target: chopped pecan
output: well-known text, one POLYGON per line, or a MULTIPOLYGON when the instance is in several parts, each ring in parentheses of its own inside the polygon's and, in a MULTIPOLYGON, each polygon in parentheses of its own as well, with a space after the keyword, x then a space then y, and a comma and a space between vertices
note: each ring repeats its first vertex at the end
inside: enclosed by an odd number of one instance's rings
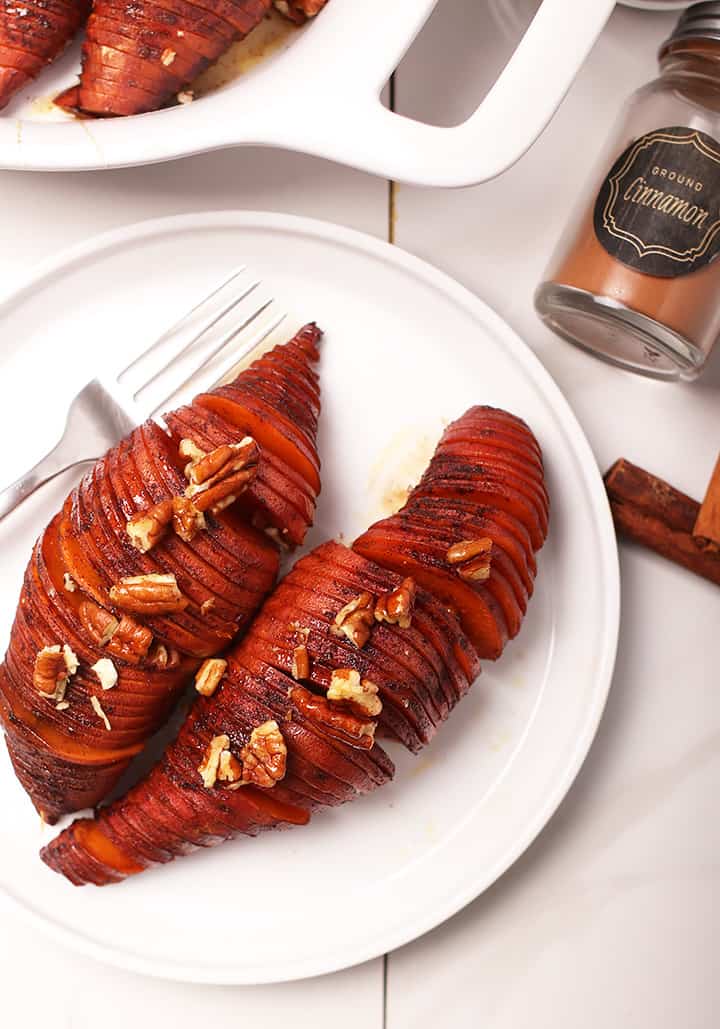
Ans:
POLYGON ((203 602, 200 609, 202 615, 205 615, 212 610, 215 606, 216 602, 214 597, 210 597, 203 602))
POLYGON ((317 696, 303 686, 292 686, 289 691, 290 699, 300 713, 307 719, 316 723, 329 735, 359 749, 371 749, 373 745, 376 721, 360 717, 350 711, 334 705, 325 698, 317 696))
POLYGON ((92 600, 87 599, 81 602, 78 611, 81 623, 97 646, 104 647, 115 634, 120 626, 119 620, 113 615, 92 600))
POLYGON ((148 653, 153 639, 152 632, 127 615, 123 615, 120 620, 108 611, 89 599, 80 603, 79 614, 82 625, 98 647, 106 646, 112 654, 130 662, 138 662, 148 653))
POLYGON ((198 767, 198 771, 203 781, 205 788, 210 789, 214 787, 216 783, 222 754, 229 749, 230 743, 229 738, 225 733, 212 738, 205 752, 204 758, 198 767))
POLYGON ((173 518, 173 501, 165 500, 156 504, 146 511, 138 514, 128 521, 126 525, 127 532, 133 547, 142 553, 148 552, 160 541, 167 531, 173 518))
POLYGON ((359 709, 364 716, 376 717, 382 712, 382 703, 378 695, 378 686, 366 679, 362 679, 359 673, 354 669, 347 668, 334 670, 331 676, 331 682, 327 692, 327 698, 331 701, 345 701, 353 708, 359 709))
POLYGON ((221 751, 217 774, 217 779, 230 784, 241 783, 242 777, 242 766, 239 760, 228 750, 221 751))
POLYGON ((91 705, 96 713, 103 723, 107 731, 111 731, 112 727, 107 715, 104 710, 98 697, 93 694, 90 698, 91 705))
POLYGON ((195 688, 197 692, 204 696, 209 697, 213 695, 225 673, 228 663, 224 660, 215 658, 211 658, 204 661, 195 676, 195 688))
POLYGON ((304 643, 294 648, 293 653, 291 673, 294 679, 299 681, 308 678, 310 673, 310 660, 308 650, 304 643))
POLYGON ((376 598, 370 592, 362 592, 337 612, 331 631, 335 636, 346 636, 357 648, 362 648, 370 637, 372 627, 374 623, 376 598))
POLYGON ((285 742, 277 722, 270 720, 253 729, 249 741, 241 750, 242 772, 242 781, 266 788, 271 788, 286 775, 287 751, 285 742))
POLYGON ((174 497, 172 502, 173 510, 172 522, 175 533, 185 542, 191 542, 199 532, 206 528, 206 521, 203 512, 198 510, 192 500, 183 496, 174 497))
POLYGON ((177 650, 159 642, 155 642, 148 654, 148 664, 151 666, 161 670, 167 670, 176 668, 180 663, 181 658, 177 650))
POLYGON ((65 572, 63 577, 63 581, 64 589, 68 592, 75 592, 77 588, 77 585, 69 573, 65 572))
POLYGON ((206 456, 206 452, 197 446, 191 438, 183 438, 180 442, 178 450, 180 457, 188 461, 184 470, 184 475, 188 478, 193 465, 201 460, 206 456))
POLYGON ((229 750, 230 743, 229 738, 225 733, 213 738, 207 748, 202 762, 198 768, 205 788, 212 789, 218 781, 226 783, 232 789, 246 784, 242 782, 242 766, 240 762, 229 750))
POLYGON ((188 477, 191 484, 198 486, 208 483, 213 484, 235 472, 257 466, 259 459, 259 448, 253 437, 247 436, 237 443, 221 445, 194 462, 188 473, 188 477))
POLYGON ((63 644, 63 654, 69 677, 71 677, 76 674, 79 666, 79 660, 77 656, 68 644, 63 644))
POLYGON ((64 701, 65 694, 69 680, 78 670, 78 660, 77 656, 68 645, 56 645, 42 648, 36 655, 33 674, 33 685, 42 696, 60 703, 64 701))
POLYGON ((107 658, 100 658, 91 668, 96 674, 104 691, 111 689, 117 684, 118 678, 118 673, 112 661, 107 658))
POLYGON ((209 511, 215 515, 234 502, 256 476, 259 457, 259 448, 254 439, 248 436, 238 443, 222 445, 196 461, 191 461, 186 470, 190 484, 186 491, 186 497, 192 498, 195 506, 201 512, 209 511))
POLYGON ((202 492, 193 494, 193 501, 197 509, 203 512, 208 511, 212 514, 217 514, 235 502, 254 478, 256 473, 254 469, 237 472, 202 492))
POLYGON ((447 550, 446 558, 449 564, 458 566, 457 571, 460 577, 469 581, 485 581, 490 577, 493 542, 490 538, 481 538, 476 540, 467 540, 456 543, 447 550))
POLYGON ((64 689, 68 676, 68 672, 64 656, 60 645, 54 645, 49 647, 43 647, 36 655, 34 665, 33 683, 37 691, 44 696, 59 700, 61 698, 55 695, 61 690, 64 694, 64 689))
POLYGON ((110 589, 110 600, 123 610, 140 615, 155 615, 176 613, 185 609, 190 601, 182 594, 173 574, 148 574, 144 575, 124 577, 110 589))
POLYGON ((391 624, 396 624, 402 629, 410 628, 416 595, 416 584, 412 578, 405 578, 398 588, 388 593, 382 593, 379 597, 375 607, 374 616, 376 621, 391 624))
POLYGON ((108 648, 110 652, 127 660, 140 660, 148 654, 153 641, 153 636, 150 630, 127 615, 123 615, 115 632, 109 641, 108 648))

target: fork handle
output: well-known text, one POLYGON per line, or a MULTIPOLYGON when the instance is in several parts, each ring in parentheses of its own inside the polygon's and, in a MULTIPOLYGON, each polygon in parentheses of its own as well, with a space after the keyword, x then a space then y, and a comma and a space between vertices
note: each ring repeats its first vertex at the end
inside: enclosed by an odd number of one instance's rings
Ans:
POLYGON ((0 492, 0 521, 4 518, 40 487, 67 469, 94 460, 91 456, 70 461, 62 454, 62 441, 48 454, 24 475, 19 478, 0 492))

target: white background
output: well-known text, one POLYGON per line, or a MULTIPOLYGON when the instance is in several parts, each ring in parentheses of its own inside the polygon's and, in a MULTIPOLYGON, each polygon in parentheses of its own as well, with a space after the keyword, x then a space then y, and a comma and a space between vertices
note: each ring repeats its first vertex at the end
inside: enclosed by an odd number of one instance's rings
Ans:
MULTIPOLYGON (((496 1029, 710 1029, 718 1024, 720 993, 717 974, 720 842, 717 807, 720 732, 717 697, 720 656, 718 589, 647 553, 621 546, 623 616, 617 670, 606 714, 592 752, 572 792, 541 838, 494 888, 443 927, 384 959, 313 981, 263 988, 212 988, 163 983, 119 972, 61 951, 0 906, 0 1025, 119 1028, 134 1025, 278 1027, 292 1025, 403 1029, 492 1027, 496 1029)), ((691 386, 652 383, 609 368, 557 340, 539 324, 532 307, 532 291, 620 104, 631 90, 655 75, 655 50, 673 24, 673 17, 618 9, 546 135, 513 169, 494 183, 452 194, 397 187, 394 241, 452 274, 491 304, 525 338, 564 390, 585 428, 601 468, 624 455, 699 498, 720 446, 720 347, 702 381, 691 386)), ((193 158, 169 165, 119 172, 64 175, 0 174, 0 283, 7 290, 39 259, 96 232, 148 217, 205 209, 246 208, 286 211, 343 223, 388 238, 390 184, 294 154, 245 150, 193 158)), ((530 0, 445 0, 395 78, 398 109, 449 124, 460 119, 475 104, 535 4, 530 0)))

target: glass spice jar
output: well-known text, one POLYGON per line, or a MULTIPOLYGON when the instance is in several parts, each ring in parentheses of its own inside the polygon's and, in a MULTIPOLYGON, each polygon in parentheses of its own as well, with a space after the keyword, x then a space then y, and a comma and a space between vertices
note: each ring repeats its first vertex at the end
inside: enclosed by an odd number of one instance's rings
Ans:
POLYGON ((534 300, 541 318, 558 334, 602 358, 630 370, 663 380, 694 379, 701 371, 720 332, 720 40, 720 1, 695 4, 681 16, 675 31, 659 52, 660 77, 637 91, 625 105, 592 184, 590 203, 585 199, 562 238, 534 300))

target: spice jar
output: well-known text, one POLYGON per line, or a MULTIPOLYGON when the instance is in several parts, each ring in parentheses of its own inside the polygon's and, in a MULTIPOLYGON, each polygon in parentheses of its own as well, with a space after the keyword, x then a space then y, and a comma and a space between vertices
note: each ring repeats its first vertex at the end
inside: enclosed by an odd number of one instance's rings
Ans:
POLYGON ((660 77, 637 91, 627 102, 604 153, 590 191, 563 237, 534 300, 540 316, 558 334, 614 364, 660 379, 693 379, 700 373, 720 332, 720 51, 720 1, 695 4, 683 14, 671 38, 659 49, 660 77))

